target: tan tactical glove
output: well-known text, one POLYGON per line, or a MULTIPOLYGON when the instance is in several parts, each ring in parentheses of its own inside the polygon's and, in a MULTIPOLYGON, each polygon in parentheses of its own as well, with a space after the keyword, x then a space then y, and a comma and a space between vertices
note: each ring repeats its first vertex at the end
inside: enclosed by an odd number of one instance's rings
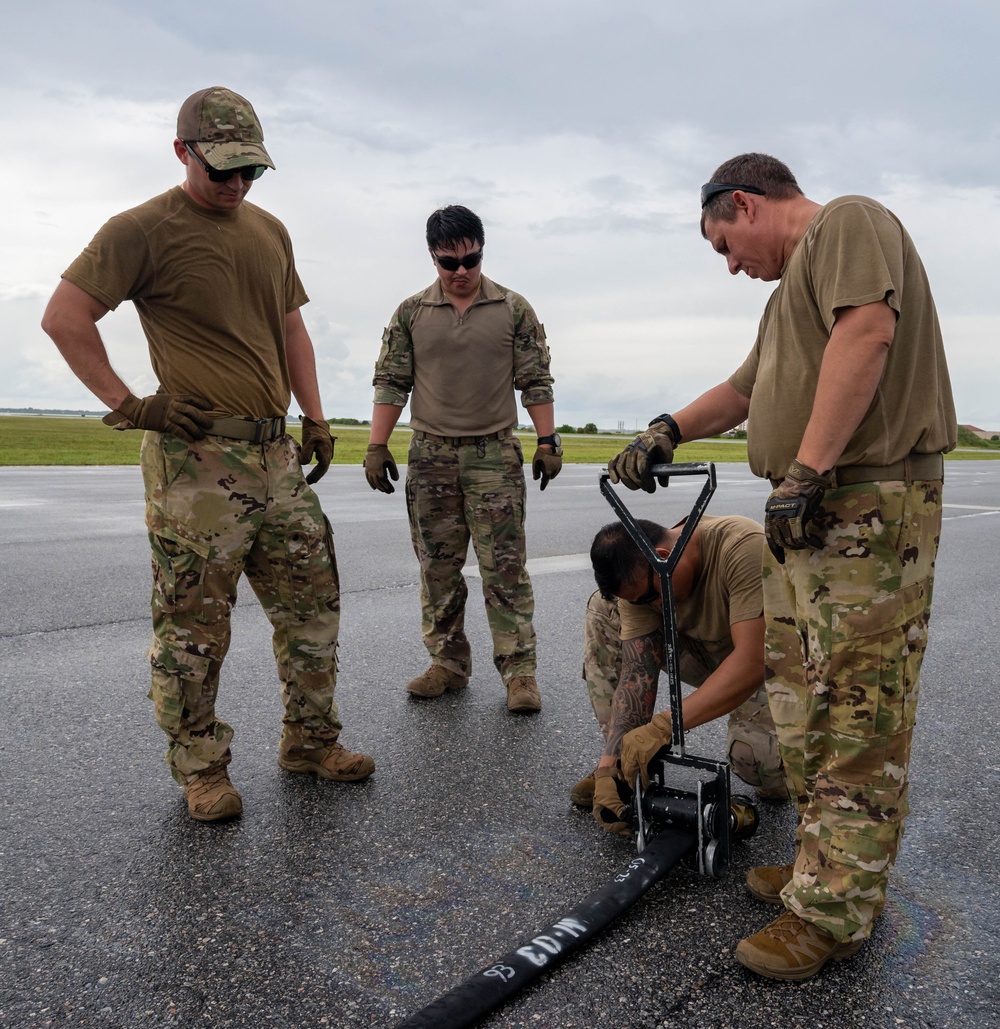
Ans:
POLYGON ((826 489, 833 485, 832 477, 827 473, 821 473, 793 459, 784 479, 771 493, 766 503, 764 524, 766 540, 772 553, 778 562, 784 564, 784 549, 817 549, 823 547, 823 541, 810 524, 817 515, 826 489))
POLYGON ((533 455, 532 462, 533 480, 537 480, 541 477, 540 491, 544 491, 549 481, 557 476, 562 466, 562 456, 542 447, 538 447, 533 455))
POLYGON ((397 468, 388 446, 384 444, 369 444, 366 451, 366 455, 363 463, 366 477, 371 488, 389 494, 394 492, 395 488, 389 481, 389 477, 398 482, 399 476, 397 468))
POLYGON ((650 722, 627 733, 622 740, 621 757, 622 776, 627 784, 634 784, 637 775, 641 776, 642 787, 647 789, 649 782, 648 766, 657 754, 670 744, 672 733, 671 711, 667 710, 655 715, 650 722))
POLYGON ((632 791, 622 778, 618 766, 599 766, 595 771, 595 786, 592 812, 596 821, 605 831, 631 838, 634 833, 626 820, 626 811, 632 799, 632 791))
POLYGON ((103 422, 118 429, 143 429, 168 433, 188 443, 203 439, 214 423, 204 412, 211 410, 211 404, 203 398, 195 395, 178 395, 159 393, 141 399, 130 393, 117 408, 102 418, 103 422))
MULTIPOLYGON (((612 459, 608 465, 609 477, 612 483, 620 482, 630 490, 642 489, 652 494, 656 487, 649 469, 653 464, 672 463, 674 447, 680 442, 669 424, 655 419, 646 431, 637 436, 626 448, 612 459)), ((668 481, 667 477, 660 477, 660 485, 665 487, 668 481)))
POLYGON ((300 463, 307 466, 315 456, 316 466, 306 477, 306 482, 311 485, 323 477, 329 469, 334 453, 336 437, 331 436, 329 424, 325 421, 318 422, 302 415, 302 440, 300 450, 300 463))

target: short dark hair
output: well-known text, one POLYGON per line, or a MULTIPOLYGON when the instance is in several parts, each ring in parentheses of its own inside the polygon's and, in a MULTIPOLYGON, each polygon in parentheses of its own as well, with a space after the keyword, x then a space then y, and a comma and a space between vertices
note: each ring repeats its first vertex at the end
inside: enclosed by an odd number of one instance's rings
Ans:
MULTIPOLYGON (((780 200, 789 199, 797 195, 802 195, 802 191, 789 167, 775 157, 760 153, 744 153, 721 164, 712 175, 711 182, 737 183, 757 187, 770 199, 780 200)), ((701 230, 704 237, 706 221, 714 221, 733 222, 736 218, 737 210, 731 190, 717 194, 706 203, 701 216, 701 230)))
POLYGON ((485 241, 484 229, 480 218, 468 208, 458 205, 452 205, 437 209, 428 219, 426 229, 426 239, 428 247, 432 250, 440 249, 451 249, 465 241, 470 241, 482 247, 485 241))
MULTIPOLYGON (((621 522, 615 521, 602 527, 594 538, 590 553, 596 583, 601 596, 608 600, 618 597, 622 585, 632 578, 641 563, 648 563, 647 559, 621 522)), ((654 548, 666 541, 669 531, 658 523, 645 519, 637 519, 636 523, 654 548)))

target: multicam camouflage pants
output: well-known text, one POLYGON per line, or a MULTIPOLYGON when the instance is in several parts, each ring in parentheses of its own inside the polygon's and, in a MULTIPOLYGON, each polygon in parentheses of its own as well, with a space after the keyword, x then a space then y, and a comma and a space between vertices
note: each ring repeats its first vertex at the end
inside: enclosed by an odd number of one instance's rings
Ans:
POLYGON ((888 875, 898 850, 908 809, 908 764, 918 696, 918 676, 926 645, 935 560, 941 524, 941 482, 883 482, 845 486, 826 493, 817 521, 825 545, 821 550, 788 551, 782 566, 765 551, 764 592, 769 697, 785 764, 799 812, 794 877, 782 894, 786 906, 843 940, 865 938, 885 904, 888 875))
POLYGON ((230 613, 236 602, 238 578, 244 571, 273 627, 273 647, 285 710, 283 722, 314 728, 342 728, 334 698, 340 606, 339 581, 331 530, 314 492, 303 480, 297 443, 287 435, 261 446, 212 436, 190 446, 169 434, 145 433, 141 455, 153 573, 152 609, 154 638, 149 653, 152 675, 150 694, 158 723, 170 739, 165 759, 179 783, 190 774, 229 760, 233 729, 215 716, 215 704, 221 668, 230 644, 230 613))
POLYGON ((471 649, 463 628, 468 589, 462 572, 471 539, 478 560, 488 623, 493 639, 494 662, 505 684, 518 675, 535 675, 537 641, 533 627, 534 597, 526 568, 525 521, 525 485, 521 444, 515 436, 484 441, 481 445, 445 443, 414 432, 409 448, 406 499, 414 550, 420 565, 423 640, 433 662, 468 677, 472 672, 471 649))
MULTIPOLYGON (((787 799, 787 788, 775 730, 763 684, 758 691, 729 715, 727 751, 732 771, 765 797, 787 799)), ((588 602, 584 624, 584 656, 583 675, 594 712, 605 738, 609 731, 613 698, 620 678, 622 651, 620 636, 620 619, 617 601, 607 601, 596 591, 588 602)), ((694 661, 679 640, 680 675, 683 682, 695 686, 704 681, 707 671, 694 661)))

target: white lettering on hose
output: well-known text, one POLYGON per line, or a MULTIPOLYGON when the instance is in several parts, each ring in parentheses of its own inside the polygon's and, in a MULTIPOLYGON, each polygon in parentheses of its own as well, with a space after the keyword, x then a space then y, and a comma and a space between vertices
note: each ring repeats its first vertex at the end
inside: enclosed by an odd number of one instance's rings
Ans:
POLYGON ((583 923, 573 919, 567 918, 561 920, 552 927, 552 935, 539 936, 533 939, 531 944, 518 948, 516 953, 529 961, 537 967, 542 968, 549 962, 550 956, 556 956, 564 950, 564 944, 558 937, 568 937, 577 938, 587 931, 587 926, 583 923))

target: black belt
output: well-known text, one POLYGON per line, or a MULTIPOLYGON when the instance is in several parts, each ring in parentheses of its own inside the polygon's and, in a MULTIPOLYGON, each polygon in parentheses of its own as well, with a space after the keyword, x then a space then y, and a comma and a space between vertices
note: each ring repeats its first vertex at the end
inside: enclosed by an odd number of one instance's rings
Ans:
POLYGON ((272 441, 285 434, 285 417, 257 419, 240 418, 227 416, 214 418, 213 425, 207 434, 258 444, 272 441))
MULTIPOLYGON (((943 455, 939 453, 930 454, 912 453, 905 458, 890 465, 882 466, 855 465, 835 468, 831 474, 833 481, 833 488, 867 482, 900 481, 911 484, 915 481, 934 481, 943 479, 943 455)), ((776 488, 782 480, 771 479, 771 484, 776 488)))
POLYGON ((452 437, 444 436, 421 431, 414 431, 416 438, 457 446, 470 445, 478 445, 484 442, 511 437, 514 431, 510 428, 493 433, 467 436, 452 437))

